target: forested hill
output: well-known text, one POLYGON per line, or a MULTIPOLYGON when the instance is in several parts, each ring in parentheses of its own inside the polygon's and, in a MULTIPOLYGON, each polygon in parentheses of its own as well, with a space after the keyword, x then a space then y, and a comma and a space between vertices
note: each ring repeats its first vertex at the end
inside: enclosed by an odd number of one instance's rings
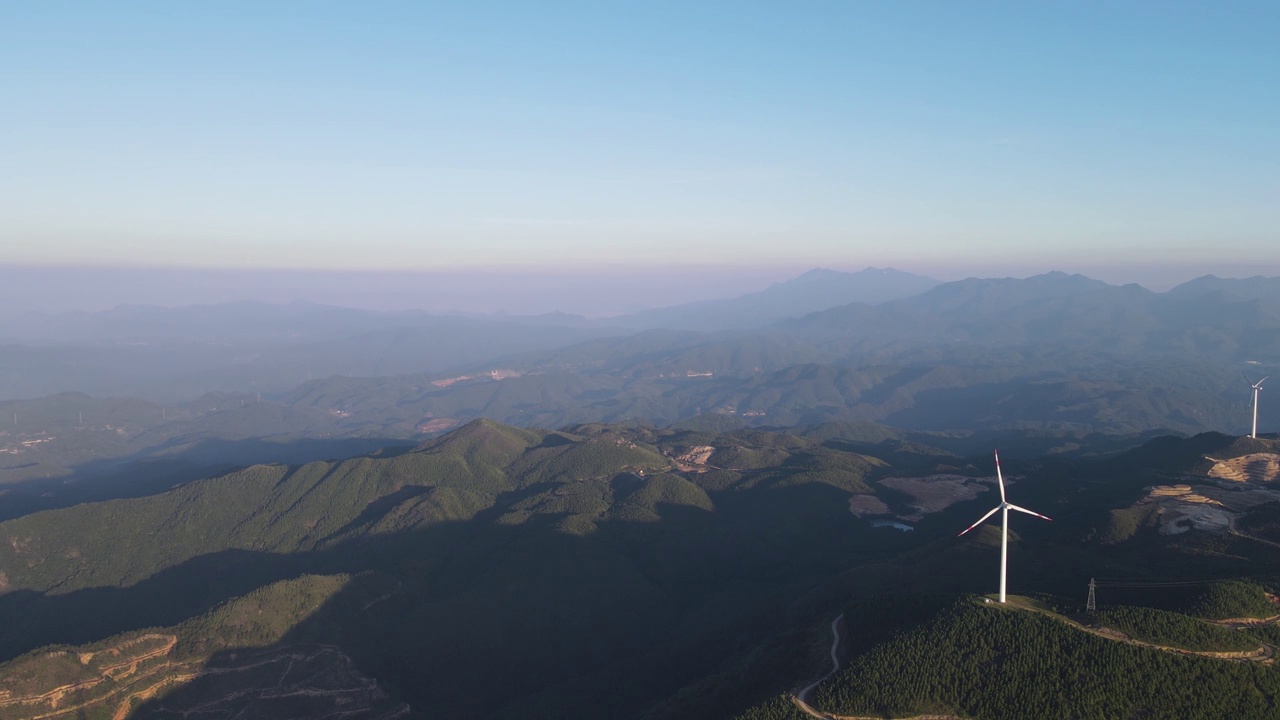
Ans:
MULTIPOLYGON (((728 717, 811 676, 825 654, 822 637, 834 611, 885 592, 990 592, 996 577, 999 531, 990 525, 957 540, 955 533, 988 510, 997 496, 991 456, 964 457, 875 426, 834 423, 794 433, 694 424, 663 429, 586 424, 554 431, 519 428, 480 419, 416 446, 303 465, 259 465, 154 495, 47 510, 0 524, 0 615, 23 619, 0 627, 0 660, 16 660, 3 673, 122 644, 151 627, 172 635, 227 602, 302 576, 353 577, 352 583, 331 582, 305 613, 295 604, 260 607, 273 630, 263 658, 313 657, 319 678, 334 669, 338 690, 374 681, 387 708, 403 703, 420 717, 667 718, 728 717), (341 653, 324 659, 299 645, 335 647, 341 653), (54 643, 82 649, 39 650, 54 643)), ((1273 453, 1272 441, 1210 437, 1157 440, 1136 451, 1102 460, 1009 457, 1004 474, 1012 500, 1056 518, 1054 523, 1012 517, 1009 568, 1014 591, 1080 595, 1090 575, 1145 581, 1225 578, 1277 570, 1273 544, 1278 541, 1270 476, 1230 475, 1236 465, 1252 469, 1273 453), (1233 523, 1204 524, 1199 514, 1219 507, 1199 498, 1237 501, 1233 523), (1186 483, 1186 491, 1152 492, 1171 482, 1186 483)), ((209 655, 165 655, 176 667, 235 668, 245 657, 233 641, 215 640, 209 655)), ((1110 605, 1152 606, 1140 591, 1100 590, 1110 605)), ((1160 634, 1162 617, 1128 613, 1116 621, 1160 634)), ((204 637, 237 637, 213 620, 204 637)), ((51 670, 50 691, 74 681, 51 670)), ((848 617, 850 629, 866 630, 874 621, 848 617)), ((57 665, 73 675, 98 667, 57 665)))
MULTIPOLYGON (((846 615, 857 619, 844 668, 813 691, 810 706, 839 717, 904 718, 924 715, 1009 720, 1029 718, 1103 720, 1120 717, 1262 720, 1273 717, 1280 694, 1280 674, 1267 659, 1274 651, 1274 625, 1243 632, 1231 631, 1182 614, 1162 613, 1160 626, 1218 638, 1196 652, 1179 651, 1176 631, 1150 644, 1140 633, 1157 623, 1116 631, 1118 614, 1079 613, 1083 626, 1014 597, 1009 608, 973 597, 960 599, 914 596, 868 601, 846 609, 846 615)), ((761 704, 740 716, 739 720, 800 720, 806 717, 788 698, 780 697, 761 704)), ((1125 617, 1150 619, 1153 612, 1130 609, 1125 617)), ((1251 589, 1261 599, 1261 587, 1251 589)))
POLYGON ((387 692, 425 717, 513 717, 688 716, 696 711, 723 715, 742 705, 755 677, 786 677, 806 661, 802 653, 760 656, 756 650, 817 613, 826 579, 851 564, 889 555, 913 538, 857 519, 847 510, 850 493, 869 491, 865 481, 900 461, 904 470, 955 460, 945 452, 884 445, 880 457, 848 448, 848 440, 745 431, 734 434, 582 425, 560 431, 528 430, 480 420, 419 446, 340 461, 257 466, 152 496, 81 505, 0 523, 1 612, 24 621, 0 627, 0 657, 10 658, 50 643, 97 643, 146 628, 179 625, 230 599, 300 575, 371 575, 383 592, 356 602, 345 588, 325 604, 336 609, 301 621, 286 637, 336 645, 387 692), (682 687, 717 688, 683 697, 682 687), (727 667, 745 672, 714 680, 727 667))

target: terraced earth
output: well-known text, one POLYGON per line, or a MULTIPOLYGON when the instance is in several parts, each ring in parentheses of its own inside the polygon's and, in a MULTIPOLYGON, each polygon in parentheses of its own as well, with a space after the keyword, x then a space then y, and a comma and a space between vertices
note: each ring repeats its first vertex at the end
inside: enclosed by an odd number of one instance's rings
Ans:
POLYGON ((386 720, 408 714, 408 706, 393 700, 374 680, 358 670, 351 659, 336 646, 286 640, 286 629, 312 614, 349 582, 345 577, 310 576, 275 584, 227 604, 204 616, 170 629, 129 633, 86 646, 45 648, 0 666, 6 687, 0 691, 0 717, 10 720, 108 719, 123 720, 129 717, 239 718, 269 720, 335 717, 386 720))

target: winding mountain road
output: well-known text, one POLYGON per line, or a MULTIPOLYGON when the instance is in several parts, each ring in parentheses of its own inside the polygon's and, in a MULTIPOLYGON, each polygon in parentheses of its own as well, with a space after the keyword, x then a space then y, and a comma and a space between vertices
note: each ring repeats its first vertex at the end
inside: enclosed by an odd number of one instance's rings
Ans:
POLYGON ((839 624, 844 620, 844 614, 840 613, 831 623, 831 630, 833 638, 830 653, 833 667, 829 672, 797 693, 796 697, 804 707, 808 707, 808 698, 813 689, 838 671, 840 667, 838 656, 838 650, 840 642, 839 624))

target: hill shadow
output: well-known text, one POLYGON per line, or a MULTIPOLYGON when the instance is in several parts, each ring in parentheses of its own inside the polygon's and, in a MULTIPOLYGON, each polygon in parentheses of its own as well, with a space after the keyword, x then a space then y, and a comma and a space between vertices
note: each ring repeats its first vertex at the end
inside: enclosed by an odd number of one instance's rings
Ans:
MULTIPOLYGON (((393 535, 363 537, 298 555, 226 550, 194 558, 125 588, 95 588, 60 594, 13 592, 0 596, 0 616, 25 618, 0 630, 0 655, 6 658, 49 643, 82 644, 133 629, 177 624, 269 583, 306 574, 349 574, 374 580, 354 581, 272 648, 232 648, 215 654, 203 666, 224 669, 285 647, 337 647, 357 668, 423 717, 637 717, 659 700, 674 697, 686 686, 740 664, 743 675, 730 674, 682 702, 702 717, 726 715, 779 688, 758 683, 760 678, 804 675, 806 656, 759 657, 751 654, 761 645, 839 605, 840 598, 812 599, 830 576, 889 551, 882 539, 901 540, 849 519, 841 491, 821 484, 741 493, 716 493, 716 510, 659 502, 657 521, 600 520, 589 533, 564 532, 566 513, 547 513, 515 526, 485 519, 445 522, 393 535)), ((131 717, 166 717, 201 706, 228 687, 213 680, 233 675, 223 672, 167 692, 139 707, 131 717)), ((292 710, 268 703, 236 717, 290 717, 292 710)))
MULTIPOLYGON (((22 591, 0 595, 0 616, 24 619, 0 628, 0 658, 51 643, 83 644, 133 629, 177 624, 268 584, 308 574, 356 576, 317 611, 267 647, 228 646, 201 663, 208 673, 139 705, 133 717, 317 717, 327 711, 260 693, 299 683, 343 688, 344 712, 368 703, 371 718, 407 703, 419 717, 556 718, 725 718, 811 674, 811 656, 796 639, 806 627, 824 627, 849 598, 893 588, 937 592, 992 592, 1000 543, 992 526, 956 542, 953 534, 988 508, 989 497, 961 503, 922 520, 913 533, 873 527, 848 515, 848 492, 828 485, 740 485, 705 492, 713 506, 704 510, 696 492, 645 506, 651 513, 624 514, 623 507, 645 501, 640 476, 620 472, 602 482, 541 483, 503 492, 468 520, 427 519, 399 533, 364 533, 312 551, 289 554, 227 550, 200 555, 125 588, 94 588, 51 595, 22 591), (604 490, 613 494, 606 511, 567 501, 604 490), (232 682, 236 669, 260 661, 263 674, 232 682), (228 706, 217 700, 237 693, 260 704, 228 706), (361 678, 374 678, 386 696, 373 693, 361 678), (528 503, 541 494, 548 503, 528 503)), ((1079 591, 1095 568, 1145 567, 1156 576, 1200 553, 1196 571, 1207 573, 1238 547, 1217 548, 1212 558, 1203 552, 1220 538, 1142 536, 1119 547, 1082 546, 1090 517, 1062 517, 1053 504, 1078 490, 1031 482, 1017 485, 1016 501, 1056 516, 1052 524, 1019 517, 1010 551, 1011 590, 1079 591), (1168 553, 1169 543, 1184 543, 1188 554, 1168 553)), ((361 501, 350 530, 376 527, 378 519, 420 501, 424 490, 386 486, 385 495, 361 501)), ((1114 491, 1103 483, 1084 487, 1098 496, 1114 491)), ((1121 476, 1125 474, 1119 457, 1105 464, 1121 476)), ((1240 556, 1230 570, 1262 559, 1240 556)), ((664 488, 688 488, 683 484, 667 477, 664 488)))
POLYGON ((232 440, 208 439, 188 443, 173 441, 122 457, 97 460, 74 466, 71 474, 54 478, 29 480, 0 485, 0 522, 42 511, 69 507, 80 503, 139 497, 161 493, 190 482, 218 476, 256 464, 282 463, 299 465, 314 461, 343 459, 375 453, 380 457, 390 457, 413 449, 414 442, 396 438, 353 438, 331 439, 304 438, 282 443, 259 439, 232 440))
MULTIPOLYGON (((407 703, 417 718, 726 718, 811 672, 810 659, 797 645, 797 628, 826 624, 833 609, 891 586, 905 592, 992 592, 999 546, 993 527, 972 541, 956 542, 940 534, 927 535, 899 556, 877 538, 905 539, 891 530, 872 530, 827 511, 839 493, 819 485, 744 493, 714 494, 716 512, 665 503, 656 522, 603 521, 588 535, 561 532, 562 515, 546 515, 520 525, 456 521, 389 538, 357 541, 277 567, 280 572, 363 572, 272 648, 230 648, 209 658, 204 667, 224 670, 265 654, 336 647, 363 676, 374 678, 392 699, 407 703)), ((1038 558, 1019 538, 1010 550, 1014 591, 1046 590, 1068 592, 1099 557, 1058 545, 1053 558, 1038 558)), ((131 718, 172 717, 198 708, 220 713, 218 699, 250 688, 213 682, 219 675, 179 687, 140 706, 131 718)), ((237 718, 319 717, 312 705, 299 710, 266 701, 252 707, 236 706, 237 718)), ((1142 542, 1119 553, 1130 566, 1144 564, 1153 548, 1142 542)), ((259 684, 275 683, 280 676, 267 673, 259 684)), ((250 568, 263 559, 235 558, 250 568)), ((370 707, 367 716, 377 718, 382 706, 370 707)))

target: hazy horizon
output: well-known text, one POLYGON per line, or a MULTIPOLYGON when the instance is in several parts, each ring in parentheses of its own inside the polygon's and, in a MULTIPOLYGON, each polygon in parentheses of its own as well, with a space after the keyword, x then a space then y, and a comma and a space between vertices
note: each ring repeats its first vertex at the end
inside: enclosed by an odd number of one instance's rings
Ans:
MULTIPOLYGON (((34 312, 103 311, 123 305, 187 306, 249 301, 276 303, 304 302, 390 312, 416 310, 433 313, 535 315, 558 312, 600 318, 699 301, 732 298, 755 292, 819 268, 855 273, 868 268, 827 265, 785 267, 705 266, 566 268, 558 272, 533 272, 516 268, 464 269, 428 271, 372 271, 76 266, 0 264, 0 300, 8 314, 34 312)), ((1205 274, 1234 279, 1280 273, 1280 267, 1233 265, 1185 267, 1079 267, 1005 268, 1006 272, 964 272, 964 268, 894 269, 947 282, 973 277, 1026 277, 1056 271, 1083 275, 1115 285, 1135 283, 1158 293, 1205 274)))

